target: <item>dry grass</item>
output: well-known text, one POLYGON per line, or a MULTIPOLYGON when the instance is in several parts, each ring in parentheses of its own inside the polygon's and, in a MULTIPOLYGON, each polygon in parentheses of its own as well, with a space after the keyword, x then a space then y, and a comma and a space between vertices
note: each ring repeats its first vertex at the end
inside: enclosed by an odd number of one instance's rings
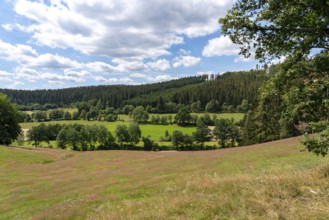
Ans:
POLYGON ((328 158, 318 158, 306 152, 301 152, 298 137, 285 140, 247 147, 201 152, 133 152, 127 151, 77 152, 49 149, 25 149, 0 147, 0 219, 70 219, 74 218, 83 219, 326 219, 329 214, 329 171, 328 158))

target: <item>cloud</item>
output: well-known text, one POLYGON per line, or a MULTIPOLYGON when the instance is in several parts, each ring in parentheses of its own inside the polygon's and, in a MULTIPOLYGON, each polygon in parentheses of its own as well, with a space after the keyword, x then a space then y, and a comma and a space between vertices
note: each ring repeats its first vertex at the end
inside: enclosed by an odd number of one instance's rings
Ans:
POLYGON ((171 69, 171 65, 169 61, 165 59, 160 59, 154 62, 150 62, 146 64, 151 68, 155 70, 159 70, 164 71, 169 69, 170 67, 171 69))
POLYGON ((208 41, 207 45, 205 46, 203 50, 202 55, 206 57, 221 56, 237 56, 234 60, 234 62, 248 62, 253 61, 255 60, 253 50, 251 50, 251 56, 247 58, 246 59, 243 55, 239 55, 240 50, 239 45, 233 43, 228 36, 220 36, 219 38, 215 38, 208 41))
POLYGON ((97 62, 93 62, 87 63, 83 66, 93 72, 104 73, 111 73, 116 71, 120 71, 116 67, 109 64, 102 62, 97 62))
POLYGON ((175 79, 177 79, 177 77, 173 77, 169 75, 165 74, 161 75, 158 75, 154 77, 150 78, 149 82, 150 81, 159 82, 163 81, 167 81, 175 79))
POLYGON ((190 50, 180 49, 178 53, 182 55, 190 55, 191 53, 191 51, 190 50))
POLYGON ((238 63, 239 62, 250 62, 255 60, 255 58, 253 54, 251 56, 247 58, 241 55, 238 57, 234 59, 234 62, 238 63))
POLYGON ((0 59, 16 62, 26 67, 43 68, 51 69, 72 68, 77 68, 80 64, 77 62, 65 57, 48 53, 43 54, 39 55, 37 51, 28 45, 18 44, 14 45, 4 42, 0 38, 0 59))
MULTIPOLYGON (((169 48, 177 44, 182 44, 184 41, 184 37, 192 38, 207 35, 216 32, 219 28, 217 18, 225 15, 227 10, 232 6, 233 2, 229 0, 199 0, 187 1, 165 0, 151 0, 147 1, 135 0, 108 1, 98 0, 72 0, 50 1, 49 5, 42 1, 16 0, 14 10, 19 15, 29 19, 31 24, 25 27, 21 25, 20 29, 28 31, 33 34, 32 38, 37 44, 53 48, 71 48, 88 55, 105 56, 113 58, 124 58, 135 59, 156 58, 163 55, 170 55, 169 48)), ((9 30, 18 26, 14 24, 5 24, 4 28, 9 30)))
POLYGON ((175 67, 176 68, 181 66, 188 67, 194 66, 200 63, 201 62, 201 58, 192 56, 178 56, 180 57, 175 57, 174 60, 173 67, 175 67))
POLYGON ((12 74, 5 71, 1 71, 0 69, 0 82, 8 81, 12 81, 11 76, 12 78, 12 74))
POLYGON ((4 30, 5 28, 5 30, 10 32, 11 31, 14 29, 14 25, 10 24, 5 24, 1 25, 4 30))
POLYGON ((42 68, 53 69, 58 69, 73 68, 77 68, 81 65, 76 61, 74 61, 68 58, 57 55, 47 53, 45 54, 40 55, 34 59, 28 59, 28 63, 27 61, 24 65, 26 65, 32 67, 42 68))
POLYGON ((32 69, 25 67, 23 67, 19 66, 21 67, 16 67, 13 76, 16 79, 22 80, 26 80, 33 83, 39 81, 41 77, 40 78, 40 73, 33 69, 32 69))
POLYGON ((209 40, 207 44, 203 50, 202 55, 206 57, 219 56, 239 55, 240 50, 238 45, 234 44, 233 43, 227 36, 221 36, 218 38, 216 38, 209 40))
POLYGON ((31 47, 31 46, 19 44, 13 45, 5 42, 0 39, 0 58, 9 61, 19 61, 23 62, 28 60, 38 55, 36 50, 31 47))
POLYGON ((66 81, 73 82, 77 83, 86 82, 87 78, 89 75, 89 73, 85 71, 79 72, 74 71, 70 70, 66 70, 65 69, 64 74, 52 73, 41 73, 39 77, 42 79, 44 79, 50 81, 66 81))
POLYGON ((117 70, 121 72, 136 71, 142 71, 147 69, 148 68, 146 64, 145 64, 141 61, 128 61, 121 59, 113 59, 112 62, 116 64, 117 64, 117 70))
POLYGON ((140 73, 135 73, 128 75, 132 78, 137 78, 146 79, 150 77, 146 74, 140 73))
POLYGON ((96 76, 95 79, 96 81, 106 83, 112 84, 113 83, 131 83, 134 81, 131 78, 127 77, 118 78, 114 77, 107 78, 102 76, 96 76))

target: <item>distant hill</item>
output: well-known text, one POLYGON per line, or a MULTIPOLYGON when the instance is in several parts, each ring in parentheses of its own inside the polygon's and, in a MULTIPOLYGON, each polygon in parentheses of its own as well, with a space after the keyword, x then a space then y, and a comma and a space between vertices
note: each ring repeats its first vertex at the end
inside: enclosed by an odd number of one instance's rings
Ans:
POLYGON ((165 82, 140 85, 112 85, 92 86, 71 88, 43 90, 24 90, 0 89, 0 92, 8 95, 11 100, 19 105, 30 105, 36 103, 41 105, 50 104, 59 107, 68 106, 74 103, 84 101, 88 101, 92 99, 99 100, 104 104, 117 108, 129 104, 136 106, 140 105, 145 106, 150 105, 154 108, 157 104, 157 100, 161 96, 165 102, 172 102, 178 104, 190 104, 197 101, 201 101, 203 107, 212 99, 218 100, 219 104, 227 103, 229 105, 237 106, 244 98, 251 102, 255 99, 260 85, 268 78, 263 71, 244 71, 242 72, 230 72, 220 75, 212 75, 211 80, 209 80, 207 75, 182 78, 165 82))

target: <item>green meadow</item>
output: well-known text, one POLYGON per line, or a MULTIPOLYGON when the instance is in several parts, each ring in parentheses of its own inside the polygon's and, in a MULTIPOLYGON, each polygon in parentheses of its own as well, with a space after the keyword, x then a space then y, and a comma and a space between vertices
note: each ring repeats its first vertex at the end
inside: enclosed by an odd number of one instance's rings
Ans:
MULTIPOLYGON (((161 125, 157 124, 151 124, 147 123, 145 124, 141 124, 140 127, 142 132, 142 136, 150 136, 154 141, 159 141, 160 137, 165 135, 166 130, 171 134, 175 130, 181 131, 185 134, 191 135, 196 129, 194 126, 180 126, 176 124, 161 125)), ((103 125, 107 127, 109 131, 110 131, 114 134, 116 126, 119 124, 124 124, 128 125, 132 122, 131 118, 127 115, 119 115, 119 121, 113 122, 95 121, 77 120, 63 121, 65 120, 59 121, 40 122, 20 123, 22 129, 29 129, 41 123, 50 124, 72 124, 77 123, 86 125, 90 125, 94 124, 99 125, 103 125)), ((232 118, 236 121, 240 121, 243 117, 243 113, 225 113, 221 114, 216 114, 216 118, 232 118)), ((162 114, 159 116, 169 116, 169 114, 162 114)), ((198 116, 202 116, 204 114, 199 112, 198 116)), ((211 142, 210 145, 216 144, 216 142, 211 142)), ((210 114, 211 119, 213 116, 213 114, 210 114)), ((176 114, 172 114, 173 118, 176 114)), ((152 117, 152 114, 149 116, 152 117)))
POLYGON ((251 146, 200 152, 152 152, 118 151, 75 152, 66 150, 37 148, 20 148, 0 146, 0 219, 144 219, 326 219, 329 215, 329 165, 329 157, 317 157, 303 150, 298 137, 251 146))

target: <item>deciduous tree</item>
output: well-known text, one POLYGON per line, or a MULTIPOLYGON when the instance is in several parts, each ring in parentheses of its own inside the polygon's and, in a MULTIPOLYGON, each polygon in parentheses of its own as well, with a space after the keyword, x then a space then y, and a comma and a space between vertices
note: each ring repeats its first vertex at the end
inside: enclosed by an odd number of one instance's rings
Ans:
POLYGON ((21 128, 19 124, 20 120, 20 116, 16 108, 9 100, 5 95, 0 93, 0 144, 3 144, 8 145, 12 143, 12 141, 16 139, 20 133, 21 132, 21 128))

